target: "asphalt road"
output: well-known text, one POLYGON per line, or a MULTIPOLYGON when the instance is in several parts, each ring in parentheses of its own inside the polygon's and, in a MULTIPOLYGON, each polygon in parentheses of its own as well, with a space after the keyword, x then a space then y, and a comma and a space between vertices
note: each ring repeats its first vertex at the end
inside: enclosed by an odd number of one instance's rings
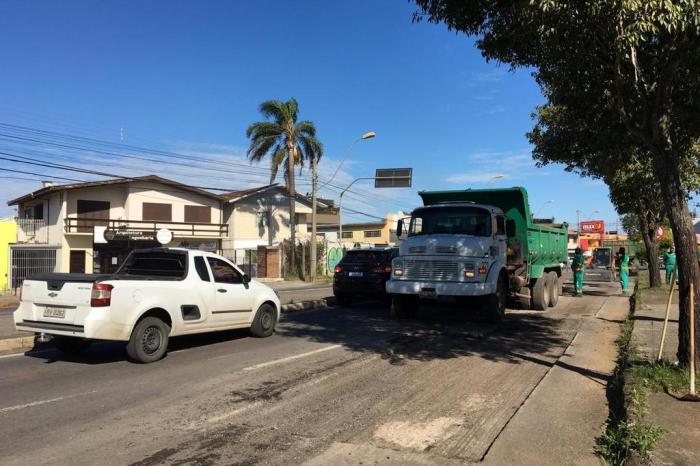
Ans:
POLYGON ((385 462, 404 462, 400 452, 423 454, 426 462, 476 462, 484 457, 506 425, 570 343, 582 322, 600 308, 610 290, 603 285, 583 299, 562 297, 557 309, 544 312, 510 311, 504 323, 495 325, 464 318, 468 313, 457 309, 425 307, 414 321, 389 321, 387 310, 379 305, 365 304, 285 315, 275 336, 258 340, 241 331, 174 339, 166 359, 146 366, 127 362, 123 345, 110 343, 95 344, 82 358, 69 360, 54 350, 0 358, 0 438, 4 439, 0 454, 0 464, 261 464, 293 464, 326 457, 339 445, 353 445, 390 452, 385 462))

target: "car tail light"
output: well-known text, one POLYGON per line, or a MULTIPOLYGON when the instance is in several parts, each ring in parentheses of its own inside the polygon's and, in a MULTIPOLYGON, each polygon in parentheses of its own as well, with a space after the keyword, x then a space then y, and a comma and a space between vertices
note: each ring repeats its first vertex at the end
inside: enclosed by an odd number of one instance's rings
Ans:
POLYGON ((342 273, 343 269, 344 268, 340 265, 336 265, 335 268, 335 273, 342 273))
POLYGON ((392 269, 390 265, 387 265, 383 266, 377 266, 369 270, 373 273, 391 273, 392 269))
POLYGON ((91 307, 101 307, 110 306, 111 302, 111 292, 114 286, 107 284, 93 283, 91 294, 91 299, 90 303, 91 307))

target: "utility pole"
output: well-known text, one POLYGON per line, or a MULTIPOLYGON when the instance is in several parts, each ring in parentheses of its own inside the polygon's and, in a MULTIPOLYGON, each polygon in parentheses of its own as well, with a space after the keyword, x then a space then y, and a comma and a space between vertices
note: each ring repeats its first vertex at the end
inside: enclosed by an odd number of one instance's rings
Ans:
POLYGON ((312 179, 312 228, 310 248, 310 277, 312 282, 315 282, 316 278, 317 260, 317 220, 316 216, 317 212, 317 161, 316 157, 311 157, 312 179))

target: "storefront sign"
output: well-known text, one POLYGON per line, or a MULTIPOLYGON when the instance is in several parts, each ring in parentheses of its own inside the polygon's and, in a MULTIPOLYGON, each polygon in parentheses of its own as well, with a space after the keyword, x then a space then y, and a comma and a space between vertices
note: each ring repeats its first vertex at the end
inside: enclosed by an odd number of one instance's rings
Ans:
POLYGON ((163 228, 157 231, 156 235, 156 239, 161 245, 165 245, 171 242, 173 237, 172 233, 169 229, 163 228))
POLYGON ((595 220, 593 221, 584 221, 580 222, 580 233, 584 234, 593 233, 604 233, 605 229, 603 220, 595 220))

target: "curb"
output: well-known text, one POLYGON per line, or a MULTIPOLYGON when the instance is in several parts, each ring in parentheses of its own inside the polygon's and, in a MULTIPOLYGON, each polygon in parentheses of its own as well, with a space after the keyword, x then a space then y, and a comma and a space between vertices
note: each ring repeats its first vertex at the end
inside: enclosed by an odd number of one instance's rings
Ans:
POLYGON ((335 304, 335 298, 322 298, 324 299, 312 300, 308 300, 296 302, 285 304, 281 306, 281 311, 284 313, 312 310, 325 309, 335 304))
POLYGON ((2 339, 0 339, 0 355, 10 354, 24 352, 31 350, 35 345, 35 335, 31 334, 26 336, 2 339))
MULTIPOLYGON (((25 336, 2 339, 0 339, 0 355, 4 355, 29 351, 35 347, 35 334, 25 336)), ((282 305, 282 312, 285 313, 325 309, 335 304, 335 298, 323 298, 325 299, 298 301, 282 305)))

